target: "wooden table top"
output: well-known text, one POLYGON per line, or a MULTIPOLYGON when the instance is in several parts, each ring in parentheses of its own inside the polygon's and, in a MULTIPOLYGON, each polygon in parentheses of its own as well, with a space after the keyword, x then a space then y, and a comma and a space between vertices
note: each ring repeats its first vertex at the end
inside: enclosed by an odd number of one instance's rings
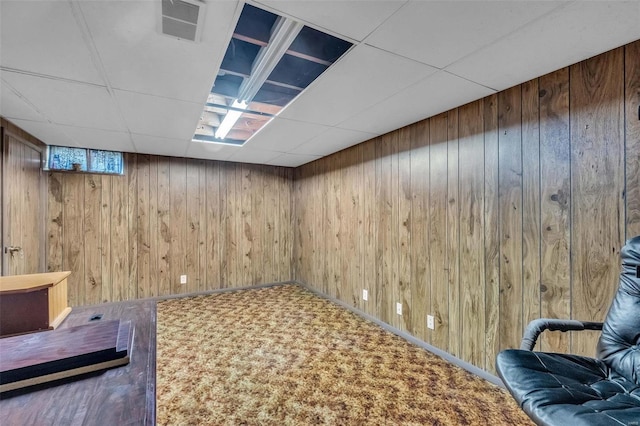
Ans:
MULTIPOLYGON (((155 425, 156 309, 156 301, 145 300, 74 308, 72 312, 57 330, 80 325, 88 324, 91 317, 97 314, 102 314, 101 321, 118 320, 131 322, 135 330, 131 360, 127 365, 54 385, 43 385, 22 391, 15 391, 2 394, 0 401, 0 422, 2 426, 25 425, 91 425, 95 424, 124 425, 155 425)), ((55 329, 44 333, 54 333, 55 329)))
POLYGON ((34 274, 7 276, 0 277, 0 292, 12 292, 28 290, 33 290, 45 287, 50 287, 57 284, 64 279, 68 277, 71 273, 70 271, 66 271, 62 272, 55 272, 34 274))

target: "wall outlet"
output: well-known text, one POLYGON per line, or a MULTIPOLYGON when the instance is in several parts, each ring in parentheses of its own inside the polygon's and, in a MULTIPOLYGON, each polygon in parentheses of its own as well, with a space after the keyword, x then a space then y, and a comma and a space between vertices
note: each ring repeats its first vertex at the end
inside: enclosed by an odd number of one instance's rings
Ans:
POLYGON ((364 289, 362 291, 362 297, 363 301, 368 301, 368 290, 364 289))
POLYGON ((180 278, 180 284, 186 284, 187 282, 187 275, 181 275, 180 278))
POLYGON ((432 330, 434 330, 435 327, 434 316, 430 315, 427 315, 427 327, 432 330))
POLYGON ((402 303, 396 303, 396 312, 398 315, 402 315, 402 303))

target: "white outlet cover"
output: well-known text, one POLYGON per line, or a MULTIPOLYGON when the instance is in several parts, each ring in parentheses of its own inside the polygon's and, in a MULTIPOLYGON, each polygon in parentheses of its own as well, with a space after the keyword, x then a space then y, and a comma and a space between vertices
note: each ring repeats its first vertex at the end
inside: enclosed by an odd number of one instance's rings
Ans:
POLYGON ((431 315, 427 315, 427 326, 428 328, 433 330, 435 327, 434 318, 435 317, 431 315))
POLYGON ((402 315, 402 303, 396 303, 396 311, 398 315, 402 315))
POLYGON ((362 298, 364 301, 368 301, 368 290, 364 289, 362 291, 362 298))
POLYGON ((181 275, 180 278, 180 283, 182 284, 186 284, 187 282, 187 275, 181 275))

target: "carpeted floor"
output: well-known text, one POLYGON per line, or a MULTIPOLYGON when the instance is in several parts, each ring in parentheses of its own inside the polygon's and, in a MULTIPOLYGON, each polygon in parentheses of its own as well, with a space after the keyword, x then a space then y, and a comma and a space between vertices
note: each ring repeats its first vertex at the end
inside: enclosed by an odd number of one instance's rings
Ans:
POLYGON ((162 301, 158 303, 157 365, 157 421, 159 425, 364 425, 532 425, 505 391, 392 334, 346 310, 294 284, 262 289, 162 301))

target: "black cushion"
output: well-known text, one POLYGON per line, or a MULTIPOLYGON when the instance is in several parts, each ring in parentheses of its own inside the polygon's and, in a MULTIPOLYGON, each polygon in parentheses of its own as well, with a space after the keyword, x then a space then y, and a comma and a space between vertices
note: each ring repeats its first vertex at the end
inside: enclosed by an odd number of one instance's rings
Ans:
POLYGON ((547 353, 513 349, 502 351, 497 358, 498 371, 508 389, 525 412, 539 425, 561 425, 590 426, 627 425, 640 424, 640 385, 633 383, 608 368, 601 360, 573 355, 547 353))
POLYGON ((627 242, 621 252, 622 268, 618 290, 603 325, 603 330, 597 348, 597 358, 513 349, 503 351, 497 356, 496 367, 506 386, 525 412, 539 425, 572 425, 581 426, 631 425, 640 426, 640 277, 640 237, 635 237, 627 242))
POLYGON ((635 237, 627 242, 621 251, 622 269, 617 293, 607 315, 597 349, 597 357, 603 360, 606 364, 631 381, 640 384, 640 277, 640 237, 635 237))

